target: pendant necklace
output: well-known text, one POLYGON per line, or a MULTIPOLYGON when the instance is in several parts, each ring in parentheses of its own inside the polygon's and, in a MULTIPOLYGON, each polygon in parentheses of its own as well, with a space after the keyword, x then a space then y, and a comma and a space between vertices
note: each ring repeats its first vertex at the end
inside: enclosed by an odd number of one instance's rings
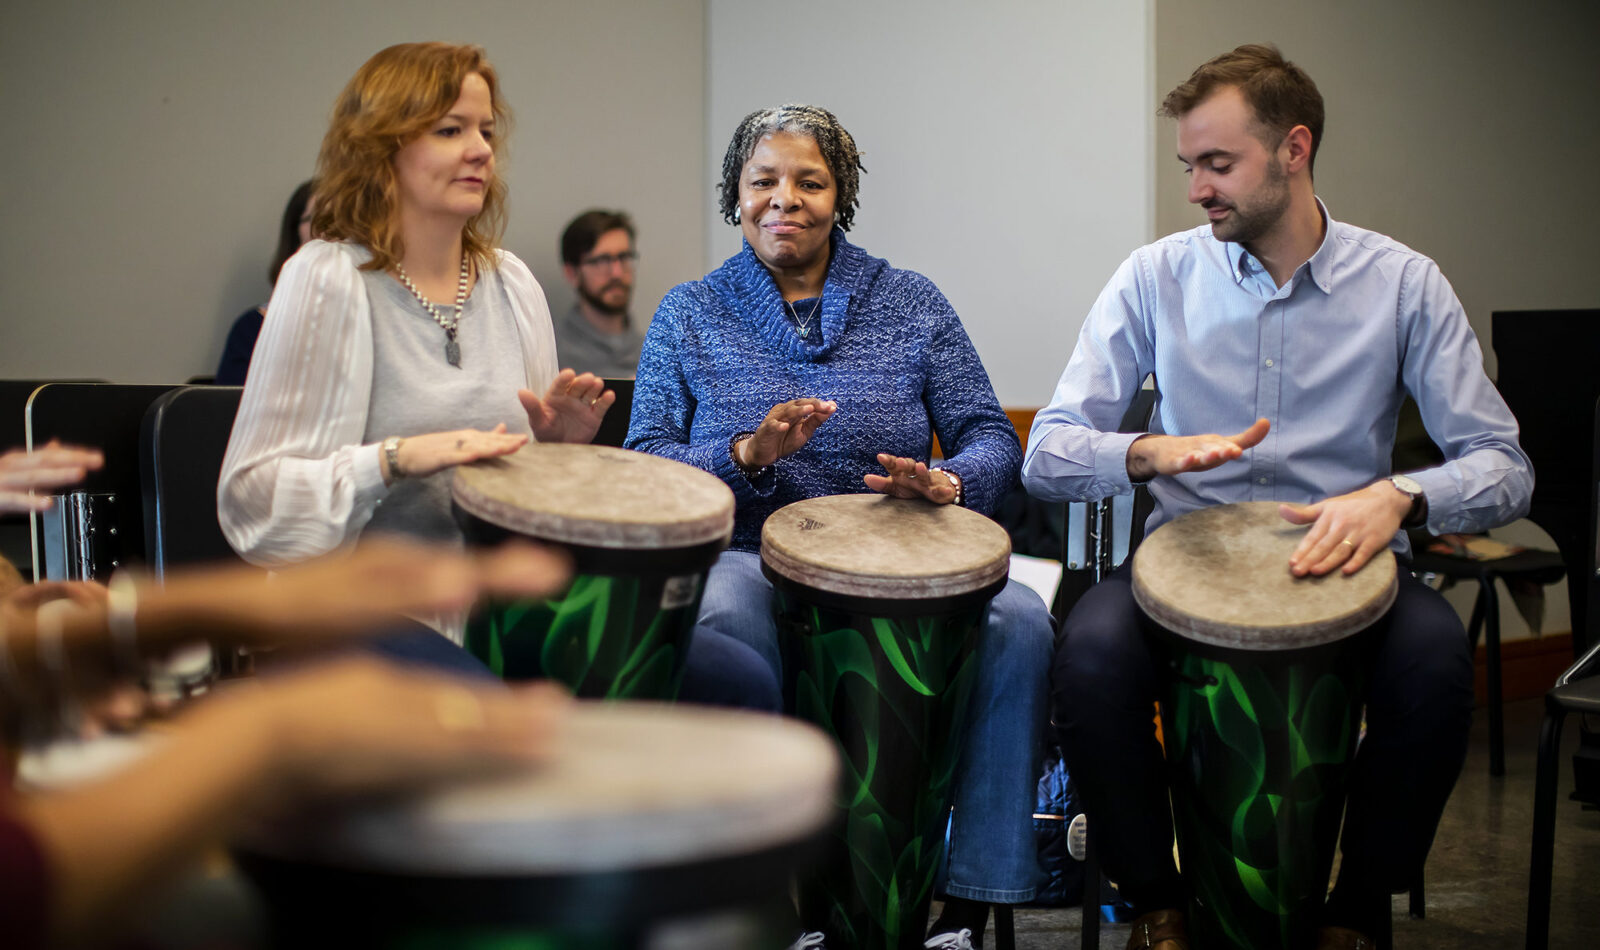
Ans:
POLYGON ((452 315, 447 319, 437 306, 422 295, 406 273, 402 264, 396 262, 397 275, 402 283, 446 333, 445 357, 452 366, 459 368, 461 356, 457 335, 457 330, 463 311, 467 292, 469 273, 469 257, 464 253, 462 259, 457 292, 452 315))
POLYGON ((797 311, 787 300, 783 301, 786 312, 791 318, 800 337, 804 340, 808 335, 808 324, 817 313, 820 308, 822 298, 819 294, 809 314, 803 319, 799 316, 797 311))

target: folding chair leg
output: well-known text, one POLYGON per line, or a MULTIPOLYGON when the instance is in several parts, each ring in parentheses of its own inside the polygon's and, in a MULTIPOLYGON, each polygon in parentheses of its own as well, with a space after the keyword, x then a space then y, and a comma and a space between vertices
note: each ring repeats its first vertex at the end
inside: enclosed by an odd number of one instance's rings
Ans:
POLYGON ((1425 907, 1424 872, 1419 871, 1418 875, 1411 888, 1409 894, 1408 914, 1411 919, 1420 920, 1425 919, 1425 907))
POLYGON ((992 904, 994 924, 995 950, 1015 950, 1014 921, 1012 904, 992 904))
POLYGON ((1491 776, 1505 776, 1502 695, 1501 645, 1499 617, 1498 597, 1492 577, 1485 580, 1484 599, 1487 667, 1486 672, 1489 713, 1490 769, 1491 776))
POLYGON ((1100 919, 1100 908, 1102 892, 1101 875, 1096 853, 1091 842, 1092 838, 1085 841, 1084 882, 1082 901, 1082 923, 1080 943, 1081 950, 1093 950, 1099 946, 1100 919))
POLYGON ((1538 751, 1526 932, 1526 950, 1544 950, 1548 947, 1559 756, 1561 732, 1566 710, 1547 700, 1538 751))

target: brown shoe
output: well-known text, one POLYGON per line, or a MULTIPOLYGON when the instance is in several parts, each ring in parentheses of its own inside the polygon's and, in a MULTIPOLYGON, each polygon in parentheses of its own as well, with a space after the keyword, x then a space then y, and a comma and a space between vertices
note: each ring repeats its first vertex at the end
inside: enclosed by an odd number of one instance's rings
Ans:
POLYGON ((1174 909, 1164 909, 1145 914, 1133 920, 1132 931, 1126 950, 1189 950, 1190 946, 1182 912, 1174 909))
POLYGON ((1329 926, 1319 930, 1316 950, 1376 950, 1377 944, 1373 939, 1357 931, 1343 927, 1329 926))

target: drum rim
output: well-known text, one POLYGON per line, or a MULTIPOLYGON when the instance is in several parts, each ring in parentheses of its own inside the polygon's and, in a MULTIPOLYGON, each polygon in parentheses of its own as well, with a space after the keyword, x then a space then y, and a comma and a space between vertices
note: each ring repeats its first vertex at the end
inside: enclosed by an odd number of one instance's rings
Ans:
POLYGON ((802 499, 784 506, 771 514, 763 525, 760 552, 763 565, 797 585, 830 594, 884 600, 937 600, 953 598, 979 591, 1008 577, 1011 548, 1009 534, 991 519, 971 510, 862 492, 802 499), (773 525, 782 524, 794 511, 827 499, 842 499, 851 504, 865 504, 883 500, 925 505, 933 509, 949 509, 939 517, 975 518, 994 532, 996 539, 1004 541, 1004 554, 985 564, 970 568, 916 575, 846 571, 824 565, 783 548, 774 538, 773 525))
MULTIPOLYGON (((1376 623, 1393 605, 1399 590, 1399 567, 1392 550, 1378 551, 1362 570, 1388 572, 1388 580, 1378 595, 1355 610, 1336 618, 1325 618, 1299 623, 1256 624, 1235 622, 1227 623, 1196 617, 1178 610, 1152 592, 1148 578, 1150 550, 1148 541, 1134 552, 1130 585, 1135 602, 1147 616, 1169 632, 1207 646, 1248 653, 1277 654, 1308 650, 1352 637, 1376 623), (1276 639, 1264 642, 1262 635, 1270 631, 1276 639)), ((1226 507, 1276 507, 1276 502, 1235 502, 1190 512, 1170 522, 1226 507)))
POLYGON ((713 513, 673 522, 632 522, 601 517, 589 518, 530 508, 488 494, 473 482, 475 473, 512 464, 524 451, 571 451, 577 445, 529 443, 510 456, 485 459, 457 466, 451 480, 451 497, 463 512, 503 529, 536 539, 597 548, 663 550, 692 547, 731 539, 734 527, 736 502, 732 492, 722 480, 702 469, 665 457, 615 447, 586 445, 581 448, 599 455, 622 453, 680 468, 685 477, 706 480, 726 493, 725 504, 713 513))

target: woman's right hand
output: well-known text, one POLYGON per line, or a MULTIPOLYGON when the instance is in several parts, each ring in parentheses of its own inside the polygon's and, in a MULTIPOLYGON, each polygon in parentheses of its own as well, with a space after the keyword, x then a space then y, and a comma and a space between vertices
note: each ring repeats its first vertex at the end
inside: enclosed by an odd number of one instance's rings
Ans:
POLYGON ((481 459, 510 454, 528 442, 528 435, 508 433, 503 422, 490 431, 467 429, 433 433, 404 438, 397 453, 400 473, 391 473, 385 453, 380 450, 380 462, 385 484, 392 484, 397 474, 406 478, 426 477, 453 466, 481 459))
POLYGON ((556 751, 573 700, 565 690, 546 681, 516 688, 400 668, 369 657, 335 662, 245 685, 231 696, 225 692, 216 699, 218 705, 229 704, 242 729, 266 728, 271 774, 262 777, 286 797, 344 795, 414 788, 441 781, 512 772, 548 760, 556 751))
POLYGON ((737 443, 734 448, 735 460, 744 468, 753 470, 762 468, 801 449, 809 440, 819 426, 830 418, 837 408, 836 402, 809 398, 800 398, 777 404, 768 412, 753 435, 737 443))
POLYGON ((63 445, 57 440, 51 440, 46 446, 34 451, 15 449, 0 455, 0 513, 45 511, 52 502, 49 495, 30 495, 31 491, 65 487, 81 481, 89 471, 101 469, 105 460, 99 450, 63 445))

